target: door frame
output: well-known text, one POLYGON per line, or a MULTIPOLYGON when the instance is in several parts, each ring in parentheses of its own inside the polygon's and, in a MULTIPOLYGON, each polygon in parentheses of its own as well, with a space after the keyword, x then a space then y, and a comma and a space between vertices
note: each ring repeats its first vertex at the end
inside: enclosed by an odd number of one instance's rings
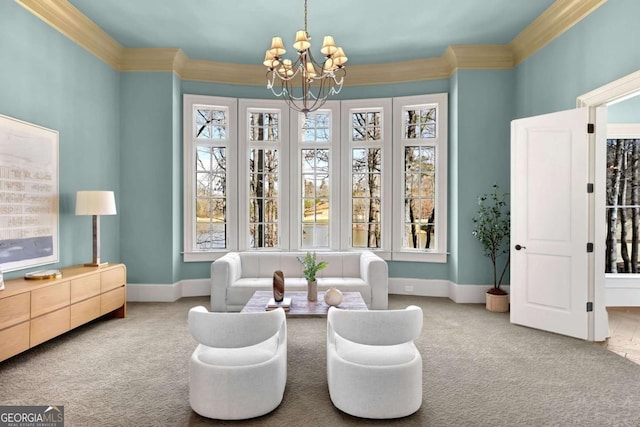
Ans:
MULTIPOLYGON (((605 273, 605 302, 607 307, 618 306, 636 306, 640 305, 640 273, 636 274, 630 273, 621 274, 611 273, 605 273)), ((640 123, 616 123, 607 125, 607 139, 640 139, 640 123)))
MULTIPOLYGON (((589 341, 603 341, 609 336, 608 325, 608 316, 606 310, 605 275, 604 268, 605 258, 605 252, 598 249, 605 240, 606 233, 605 222, 596 219, 605 217, 606 193, 606 144, 596 144, 596 141, 606 141, 606 125, 603 129, 596 129, 596 133, 590 136, 590 149, 592 153, 590 157, 590 175, 594 183, 594 196, 589 206, 590 224, 589 237, 596 249, 591 255, 590 282, 589 297, 594 303, 594 315, 590 316, 589 341)), ((578 97, 576 103, 577 108, 588 107, 590 122, 595 123, 596 115, 606 115, 606 105, 625 100, 640 93, 640 70, 637 71, 591 91, 578 97)))

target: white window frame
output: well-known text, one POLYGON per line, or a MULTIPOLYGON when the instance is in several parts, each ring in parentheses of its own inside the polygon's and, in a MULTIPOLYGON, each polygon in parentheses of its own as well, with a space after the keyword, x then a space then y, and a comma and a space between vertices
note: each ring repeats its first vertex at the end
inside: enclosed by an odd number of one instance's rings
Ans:
POLYGON ((446 93, 434 94, 393 98, 393 121, 394 143, 393 154, 394 158, 393 187, 395 191, 393 196, 395 207, 393 221, 393 248, 392 259, 402 261, 447 263, 447 172, 448 130, 448 105, 446 93), (405 186, 404 177, 404 149, 406 145, 414 145, 418 142, 422 145, 434 146, 436 150, 436 182, 435 213, 436 247, 428 250, 422 249, 408 249, 403 247, 404 225, 404 190, 405 186), (403 112, 405 108, 423 105, 433 105, 437 108, 436 119, 436 138, 425 143, 425 140, 405 140, 403 134, 403 112))
POLYGON ((237 99, 233 98, 216 97, 184 94, 183 99, 183 137, 184 201, 184 262, 212 261, 222 256, 227 252, 237 250, 238 246, 236 229, 238 229, 237 212, 238 203, 230 199, 231 195, 237 194, 237 174, 228 166, 237 164, 237 99), (228 112, 227 123, 227 138, 224 143, 228 168, 227 173, 227 195, 226 211, 227 223, 226 248, 204 251, 198 251, 195 247, 195 237, 196 229, 195 225, 196 185, 196 170, 195 166, 196 150, 199 145, 209 145, 203 140, 195 139, 195 128, 194 111, 196 106, 225 108, 228 112))
MULTIPOLYGON (((330 194, 329 200, 330 206, 329 225, 330 223, 329 243, 328 248, 320 248, 314 249, 302 248, 302 237, 301 206, 299 199, 302 193, 300 180, 301 172, 301 149, 309 147, 308 143, 301 142, 301 128, 303 124, 304 114, 300 113, 292 113, 290 120, 291 128, 290 159, 292 159, 290 180, 291 184, 291 190, 288 194, 292 195, 290 206, 291 217, 289 233, 290 239, 289 249, 299 251, 331 251, 340 250, 341 223, 340 219, 341 211, 340 207, 341 177, 340 157, 341 153, 340 146, 340 101, 328 101, 317 111, 329 111, 331 115, 331 131, 329 176, 330 194)), ((315 145, 320 148, 325 148, 325 146, 315 145)))
MULTIPOLYGON (((638 289, 638 283, 640 278, 640 274, 636 273, 605 273, 605 287, 608 288, 615 289, 621 293, 625 293, 630 290, 634 290, 638 289)), ((640 138, 640 124, 636 123, 608 123, 607 128, 606 139, 636 139, 640 138)), ((605 213, 606 211, 607 207, 605 207, 605 213)))
POLYGON ((288 173, 290 169, 289 150, 289 129, 290 111, 285 102, 278 100, 241 99, 238 106, 240 135, 239 139, 238 186, 238 198, 237 203, 240 216, 238 232, 239 236, 239 250, 244 251, 252 250, 259 251, 281 251, 291 247, 287 238, 290 234, 286 228, 290 224, 289 207, 289 197, 290 191, 288 173), (249 169, 248 165, 249 153, 252 148, 276 148, 279 154, 278 165, 278 233, 279 239, 277 248, 249 248, 249 241, 249 169), (258 143, 249 141, 249 125, 248 115, 250 111, 267 112, 277 112, 279 116, 278 141, 258 143))
POLYGON ((345 228, 342 234, 340 245, 344 250, 355 251, 369 250, 373 251, 384 259, 391 259, 392 237, 392 189, 392 98, 378 98, 380 99, 346 100, 341 102, 342 115, 341 119, 342 163, 341 167, 343 178, 341 218, 345 228), (354 248, 351 241, 352 205, 353 201, 351 189, 352 159, 352 148, 373 148, 372 142, 352 143, 352 112, 377 111, 382 114, 382 138, 378 145, 382 151, 381 176, 381 232, 382 244, 381 248, 354 248))
MULTIPOLYGON (((383 147, 381 204, 382 248, 373 250, 385 259, 404 261, 446 263, 447 259, 447 174, 448 109, 446 93, 415 96, 357 100, 329 101, 321 108, 331 112, 330 203, 330 224, 329 247, 316 250, 362 251, 364 248, 353 248, 350 241, 351 231, 351 111, 381 108, 383 112, 383 147), (428 250, 403 248, 404 218, 404 144, 416 144, 415 140, 403 141, 403 108, 425 104, 433 105, 437 107, 436 137, 432 142, 436 148, 436 194, 435 205, 436 247, 428 250)), ((280 110, 279 187, 278 248, 262 248, 254 250, 300 251, 302 238, 301 213, 301 126, 304 115, 292 112, 282 100, 243 99, 184 94, 183 99, 183 121, 184 203, 184 262, 212 261, 231 251, 248 250, 249 214, 248 115, 249 110, 280 110), (196 147, 204 142, 195 138, 194 106, 225 108, 228 112, 228 138, 224 144, 227 154, 227 248, 204 251, 195 251, 195 204, 196 200, 195 163, 196 147)), ((273 147, 271 142, 264 146, 273 147)))

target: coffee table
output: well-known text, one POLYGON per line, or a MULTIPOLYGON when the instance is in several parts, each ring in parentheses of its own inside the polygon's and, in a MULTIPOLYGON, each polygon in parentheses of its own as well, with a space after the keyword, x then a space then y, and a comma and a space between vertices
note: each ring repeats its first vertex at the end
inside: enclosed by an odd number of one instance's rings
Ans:
MULTIPOLYGON (((318 292, 317 301, 313 302, 308 300, 306 291, 285 291, 284 297, 291 298, 291 304, 290 309, 285 313, 289 317, 326 317, 329 307, 324 301, 324 291, 318 292)), ((241 311, 242 313, 253 312, 262 312, 266 310, 266 305, 273 296, 273 291, 256 291, 241 311)), ((359 292, 342 292, 343 300, 338 308, 349 310, 368 310, 367 306, 359 292)))

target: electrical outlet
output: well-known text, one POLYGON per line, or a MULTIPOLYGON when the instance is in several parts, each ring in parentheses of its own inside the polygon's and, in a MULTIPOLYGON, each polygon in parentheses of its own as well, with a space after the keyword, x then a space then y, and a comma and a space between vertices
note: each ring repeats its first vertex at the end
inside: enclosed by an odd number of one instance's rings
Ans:
POLYGON ((413 292, 414 288, 413 286, 408 285, 404 287, 404 290, 407 292, 413 292))

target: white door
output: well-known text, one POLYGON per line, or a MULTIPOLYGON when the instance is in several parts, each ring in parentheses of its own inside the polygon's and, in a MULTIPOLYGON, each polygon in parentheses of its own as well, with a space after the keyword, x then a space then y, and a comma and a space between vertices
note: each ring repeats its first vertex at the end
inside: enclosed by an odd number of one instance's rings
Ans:
POLYGON ((583 108, 512 121, 511 134, 511 277, 510 286, 511 300, 510 317, 512 323, 584 339, 588 339, 589 325, 587 306, 589 292, 588 237, 588 224, 589 140, 587 131, 588 109, 583 108))

